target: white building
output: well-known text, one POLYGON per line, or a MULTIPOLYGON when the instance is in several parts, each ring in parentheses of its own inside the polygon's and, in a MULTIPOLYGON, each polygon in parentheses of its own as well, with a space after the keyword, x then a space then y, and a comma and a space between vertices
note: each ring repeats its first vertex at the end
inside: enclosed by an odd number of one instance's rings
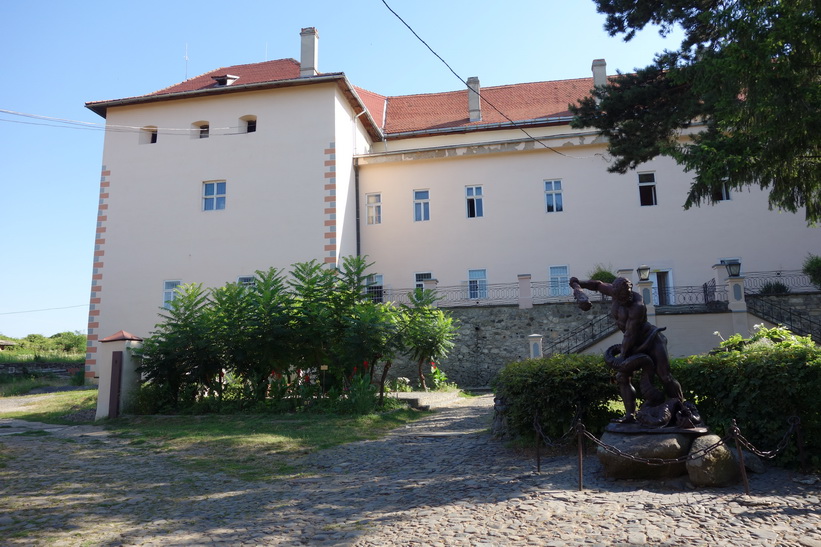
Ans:
POLYGON ((333 266, 343 255, 364 254, 374 263, 382 285, 397 295, 431 277, 442 287, 461 286, 467 299, 481 300, 495 284, 516 282, 518 274, 530 274, 533 280, 564 289, 568 276, 586 277, 599 263, 615 270, 649 264, 663 299, 672 287, 699 285, 713 277, 712 265, 724 259, 742 259, 745 271, 797 270, 808 252, 821 254, 821 234, 798 215, 768 210, 766 193, 756 190, 727 193, 718 205, 682 210, 691 177, 670 160, 661 157, 626 175, 608 174, 606 144, 595 131, 570 129, 568 107, 605 79, 604 61, 593 62, 594 77, 481 88, 478 79, 469 79, 470 90, 386 98, 354 86, 343 73, 320 73, 317 69, 317 32, 310 27, 301 32, 301 62, 290 59, 222 68, 144 96, 87 103, 87 107, 107 119, 89 325, 88 376, 94 376, 99 339, 121 330, 147 337, 158 320, 158 312, 176 284, 197 282, 214 288, 272 266, 287 269, 292 263, 316 259, 333 266))

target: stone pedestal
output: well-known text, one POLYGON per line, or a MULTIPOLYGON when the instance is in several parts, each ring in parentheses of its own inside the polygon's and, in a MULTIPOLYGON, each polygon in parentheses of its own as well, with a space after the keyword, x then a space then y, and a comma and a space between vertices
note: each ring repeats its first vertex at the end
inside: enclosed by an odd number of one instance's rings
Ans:
MULTIPOLYGON (((728 486, 738 483, 741 478, 739 463, 733 453, 724 443, 720 443, 713 449, 701 456, 690 459, 687 463, 687 472, 692 483, 696 486, 728 486)), ((693 442, 691 449, 694 453, 708 448, 721 441, 720 437, 716 435, 704 435, 693 442)))
MULTIPOLYGON (((675 459, 686 456, 689 452, 695 436, 690 433, 681 432, 639 433, 630 434, 606 431, 601 438, 602 443, 616 448, 621 452, 640 459, 675 459)), ((661 479, 672 478, 687 474, 686 462, 660 465, 652 465, 616 454, 599 447, 597 451, 597 456, 603 467, 606 477, 620 479, 661 479)))

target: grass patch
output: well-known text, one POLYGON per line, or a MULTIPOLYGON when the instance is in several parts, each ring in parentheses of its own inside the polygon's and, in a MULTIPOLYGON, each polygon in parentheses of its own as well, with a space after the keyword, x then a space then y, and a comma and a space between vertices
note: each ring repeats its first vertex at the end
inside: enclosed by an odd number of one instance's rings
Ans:
POLYGON ((83 366, 85 361, 85 353, 68 353, 56 351, 47 351, 32 353, 27 353, 8 351, 0 352, 0 363, 11 365, 49 364, 62 365, 72 365, 83 366))
POLYGON ((78 420, 72 416, 76 413, 96 409, 97 399, 97 390, 78 390, 36 395, 24 396, 24 406, 16 410, 4 411, 0 415, 5 418, 12 418, 54 424, 69 424, 92 423, 94 419, 78 420))
POLYGON ((231 415, 126 417, 106 422, 106 427, 129 439, 132 447, 138 446, 169 453, 177 462, 189 469, 211 473, 220 472, 245 480, 265 481, 296 473, 294 461, 297 457, 345 443, 380 438, 388 431, 428 414, 410 410, 398 410, 384 413, 361 416, 340 416, 304 414, 294 415, 231 415))
POLYGON ((30 391, 37 388, 62 386, 66 386, 66 380, 57 377, 53 375, 44 375, 40 376, 34 375, 16 375, 0 374, 0 397, 18 396, 27 394, 30 391))
MULTIPOLYGON (((210 473, 219 472, 248 481, 265 481, 297 473, 295 459, 313 452, 350 442, 379 438, 391 430, 430 414, 408 409, 402 409, 360 416, 301 413, 297 414, 169 416, 131 416, 97 422, 124 440, 129 448, 167 454, 185 468, 210 473)), ((25 405, 17 410, 0 413, 1 417, 55 424, 71 424, 94 423, 93 420, 78 420, 70 416, 82 411, 96 409, 97 390, 79 390, 24 396, 25 405)))

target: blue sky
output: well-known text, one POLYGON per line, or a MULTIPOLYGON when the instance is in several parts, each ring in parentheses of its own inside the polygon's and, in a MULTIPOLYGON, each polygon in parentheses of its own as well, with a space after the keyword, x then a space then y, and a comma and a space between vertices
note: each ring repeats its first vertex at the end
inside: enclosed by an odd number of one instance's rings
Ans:
MULTIPOLYGON (((145 94, 223 66, 299 56, 299 32, 302 27, 315 26, 319 34, 319 71, 345 72, 352 83, 386 96, 459 90, 463 84, 378 0, 227 1, 129 1, 0 0, 0 79, 0 178, 0 335, 18 338, 33 333, 49 336, 61 331, 86 331, 103 137, 101 126, 85 127, 23 116, 19 113, 100 124, 105 121, 86 109, 83 103, 145 94)), ((509 0, 505 2, 454 0, 388 0, 388 4, 464 79, 477 75, 484 86, 590 76, 592 59, 606 58, 609 72, 631 70, 649 63, 656 52, 677 47, 681 34, 662 39, 654 29, 646 29, 629 43, 607 36, 593 0, 509 0)))

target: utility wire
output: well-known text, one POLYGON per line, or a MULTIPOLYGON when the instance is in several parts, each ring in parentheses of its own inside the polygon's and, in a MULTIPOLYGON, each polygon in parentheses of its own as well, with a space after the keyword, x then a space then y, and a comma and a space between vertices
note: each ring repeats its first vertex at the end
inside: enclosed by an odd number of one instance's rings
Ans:
MULTIPOLYGON (((434 50, 431 47, 426 41, 422 39, 414 29, 395 11, 390 6, 386 0, 381 0, 385 6, 424 46, 446 66, 451 73, 466 87, 470 89, 466 81, 434 50)), ((530 139, 538 143, 545 148, 553 152, 562 156, 574 159, 586 159, 583 157, 571 156, 560 151, 548 145, 538 138, 533 136, 523 127, 509 117, 484 96, 479 94, 480 99, 498 113, 515 127, 524 133, 530 139)), ((588 158, 595 156, 586 156, 588 158)))
POLYGON ((0 312, 0 315, 9 315, 16 314, 33 313, 38 312, 59 310, 76 308, 83 307, 88 307, 88 304, 83 304, 79 305, 61 307, 57 307, 41 309, 20 311, 8 312, 0 312))

